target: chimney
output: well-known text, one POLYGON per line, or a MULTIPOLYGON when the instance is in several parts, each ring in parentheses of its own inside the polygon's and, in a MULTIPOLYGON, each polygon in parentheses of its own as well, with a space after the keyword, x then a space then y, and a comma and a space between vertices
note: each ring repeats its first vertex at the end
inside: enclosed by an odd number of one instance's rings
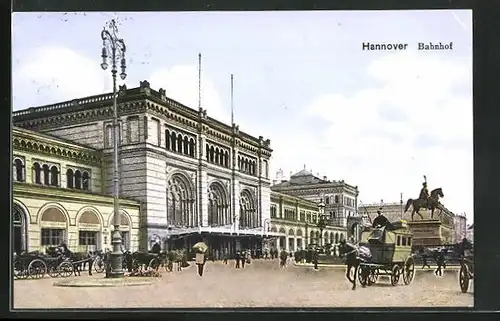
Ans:
POLYGON ((273 180, 272 183, 272 185, 276 185, 278 181, 277 180, 273 180))
POLYGON ((323 180, 326 181, 327 181, 327 176, 323 176, 323 180))

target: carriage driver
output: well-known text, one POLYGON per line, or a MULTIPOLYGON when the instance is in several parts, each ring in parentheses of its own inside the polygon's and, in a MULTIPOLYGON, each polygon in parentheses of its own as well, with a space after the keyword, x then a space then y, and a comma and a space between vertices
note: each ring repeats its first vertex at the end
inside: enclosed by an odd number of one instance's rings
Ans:
POLYGON ((385 227, 389 225, 390 223, 388 219, 383 215, 382 211, 382 207, 380 207, 377 211, 377 217, 373 220, 372 227, 374 228, 385 227))

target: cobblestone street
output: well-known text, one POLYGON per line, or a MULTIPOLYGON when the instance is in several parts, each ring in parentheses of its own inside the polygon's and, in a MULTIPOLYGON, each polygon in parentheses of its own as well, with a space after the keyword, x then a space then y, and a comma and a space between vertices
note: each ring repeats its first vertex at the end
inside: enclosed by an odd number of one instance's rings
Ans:
MULTIPOLYGON (((158 308, 201 307, 393 307, 454 307, 473 307, 472 282, 469 293, 460 293, 457 271, 447 271, 442 278, 435 277, 431 270, 425 271, 418 270, 413 283, 408 286, 401 284, 394 287, 390 285, 388 279, 381 277, 376 285, 365 288, 360 287, 355 291, 351 291, 351 285, 345 278, 344 269, 327 267, 315 271, 308 267, 301 267, 290 264, 283 270, 279 269, 277 260, 271 261, 255 261, 241 269, 234 269, 234 260, 226 266, 219 262, 206 262, 204 277, 198 277, 195 264, 181 272, 163 273, 163 277, 158 279, 157 283, 148 286, 87 288, 59 287, 53 286, 55 279, 47 277, 41 280, 14 280, 14 308, 49 308, 158 308)), ((104 274, 95 274, 94 278, 102 278, 104 274)), ((90 278, 86 274, 79 278, 90 278)))

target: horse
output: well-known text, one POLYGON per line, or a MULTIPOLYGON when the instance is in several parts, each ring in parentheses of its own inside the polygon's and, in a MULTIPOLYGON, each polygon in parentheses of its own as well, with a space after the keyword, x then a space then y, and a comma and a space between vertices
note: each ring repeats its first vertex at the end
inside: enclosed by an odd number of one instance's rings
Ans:
MULTIPOLYGON (((358 255, 358 250, 357 246, 346 242, 345 240, 341 240, 339 246, 338 245, 340 258, 341 257, 345 256, 345 264, 347 265, 346 274, 347 279, 353 284, 352 290, 356 290, 356 284, 358 277, 359 269, 360 263, 361 265, 362 259, 358 255), (355 278, 351 279, 351 269, 354 268, 354 277, 355 278)), ((363 278, 361 279, 366 280, 368 276, 364 275, 370 272, 368 271, 361 271, 363 278)), ((366 282, 361 282, 362 287, 365 287, 366 282)))
POLYGON ((414 214, 417 213, 423 220, 423 216, 418 212, 422 208, 426 208, 431 210, 431 220, 433 217, 435 209, 441 210, 440 215, 443 210, 443 206, 439 202, 439 198, 445 197, 441 188, 437 188, 432 190, 429 197, 428 201, 424 199, 408 199, 404 211, 406 213, 411 205, 413 209, 411 215, 411 219, 413 222, 414 214))
POLYGON ((62 243, 59 247, 61 252, 64 256, 73 266, 73 272, 75 276, 80 276, 81 272, 84 268, 86 263, 90 264, 89 265, 88 270, 90 277, 92 274, 93 256, 86 252, 74 252, 70 251, 66 244, 62 243))

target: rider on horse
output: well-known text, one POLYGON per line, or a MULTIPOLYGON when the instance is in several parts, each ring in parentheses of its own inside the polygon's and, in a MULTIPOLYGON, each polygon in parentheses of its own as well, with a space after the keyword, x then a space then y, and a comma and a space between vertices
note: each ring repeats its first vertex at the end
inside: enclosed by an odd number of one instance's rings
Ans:
POLYGON ((420 191, 419 199, 425 200, 426 202, 426 207, 428 207, 429 203, 429 196, 430 198, 429 190, 428 190, 426 177, 424 176, 425 181, 423 182, 423 186, 420 191))

